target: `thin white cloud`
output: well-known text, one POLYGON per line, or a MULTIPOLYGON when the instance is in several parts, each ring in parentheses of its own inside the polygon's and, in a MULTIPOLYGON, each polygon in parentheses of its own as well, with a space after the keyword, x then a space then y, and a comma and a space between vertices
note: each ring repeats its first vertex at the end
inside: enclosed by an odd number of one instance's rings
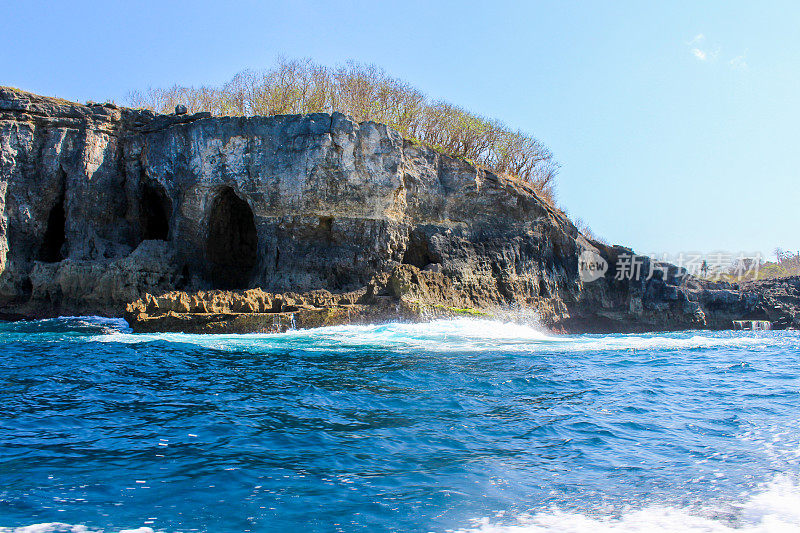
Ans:
POLYGON ((719 45, 710 46, 707 42, 705 35, 702 33, 698 33, 694 38, 687 42, 690 52, 694 58, 700 61, 713 61, 717 59, 720 54, 721 50, 719 45))
POLYGON ((702 42, 705 38, 704 34, 700 33, 695 36, 688 44, 691 45, 697 44, 702 42))
POLYGON ((689 46, 690 52, 698 61, 706 61, 711 58, 705 42, 706 40, 704 33, 699 33, 686 44, 689 46))
POLYGON ((729 66, 734 69, 743 70, 747 69, 748 65, 746 61, 746 54, 744 54, 735 57, 728 62, 729 66))

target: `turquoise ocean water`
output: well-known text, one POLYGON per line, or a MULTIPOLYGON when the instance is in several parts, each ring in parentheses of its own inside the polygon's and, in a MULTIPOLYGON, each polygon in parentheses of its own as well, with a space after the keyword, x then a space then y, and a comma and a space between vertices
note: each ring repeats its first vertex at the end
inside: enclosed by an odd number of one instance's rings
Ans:
POLYGON ((554 336, 530 326, 468 319, 415 324, 334 327, 272 335, 231 335, 131 334, 123 321, 87 318, 63 319, 0 324, 0 533, 157 531, 174 532, 316 531, 645 532, 653 531, 754 532, 800 531, 800 339, 798 332, 687 332, 663 334, 554 336))

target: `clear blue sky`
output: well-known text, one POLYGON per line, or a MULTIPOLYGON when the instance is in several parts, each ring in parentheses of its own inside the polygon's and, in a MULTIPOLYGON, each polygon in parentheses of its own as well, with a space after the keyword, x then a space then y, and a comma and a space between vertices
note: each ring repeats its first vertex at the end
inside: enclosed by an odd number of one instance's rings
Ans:
POLYGON ((474 8, 467 2, 411 1, 394 2, 302 1, 285 2, 7 2, 0 23, 0 84, 80 101, 113 99, 123 103, 128 90, 155 86, 223 83, 239 70, 269 66, 278 55, 333 65, 351 59, 376 64, 434 97, 447 100, 532 133, 548 145, 562 164, 557 201, 573 215, 584 218, 596 232, 611 242, 629 245, 641 253, 695 251, 760 251, 770 255, 776 246, 798 250, 800 209, 800 2, 790 1, 767 2, 485 2, 474 8))

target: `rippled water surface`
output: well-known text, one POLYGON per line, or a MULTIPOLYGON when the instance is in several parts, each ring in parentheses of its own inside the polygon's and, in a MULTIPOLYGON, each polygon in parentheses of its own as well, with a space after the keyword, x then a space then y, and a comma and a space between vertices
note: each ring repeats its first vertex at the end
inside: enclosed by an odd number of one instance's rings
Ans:
POLYGON ((795 332, 691 332, 649 335, 551 336, 526 326, 475 320, 328 328, 275 335, 139 335, 130 333, 122 321, 71 318, 0 325, 0 532, 238 531, 617 531, 800 532, 800 335, 795 332))

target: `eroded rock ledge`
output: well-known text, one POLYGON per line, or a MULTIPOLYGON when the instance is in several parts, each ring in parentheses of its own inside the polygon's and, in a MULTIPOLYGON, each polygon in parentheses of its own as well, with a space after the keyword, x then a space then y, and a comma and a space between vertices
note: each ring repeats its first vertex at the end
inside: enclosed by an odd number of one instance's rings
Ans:
POLYGON ((418 317, 423 310, 471 310, 524 309, 536 313, 544 325, 559 331, 638 331, 730 326, 733 319, 768 319, 772 313, 785 328, 799 325, 791 305, 779 312, 772 308, 759 287, 718 286, 687 278, 678 271, 635 280, 616 280, 615 262, 627 249, 587 240, 561 212, 540 199, 530 185, 498 175, 404 139, 385 125, 355 121, 340 113, 260 117, 211 117, 207 114, 165 115, 110 105, 84 105, 0 87, 0 316, 40 317, 73 314, 120 316, 126 312, 137 329, 243 331, 270 328, 261 324, 293 313, 294 321, 375 320, 418 317), (603 278, 586 284, 578 277, 578 256, 589 248, 612 265, 603 278))
POLYGON ((394 269, 391 273, 375 276, 366 287, 359 290, 335 294, 323 289, 304 293, 271 293, 258 289, 239 291, 212 290, 193 293, 174 291, 158 296, 147 295, 126 307, 125 318, 136 332, 171 331, 189 333, 247 333, 252 332, 273 333, 287 330, 347 324, 360 324, 400 320, 415 320, 445 316, 480 316, 488 314, 487 310, 473 307, 456 307, 474 303, 470 298, 457 299, 448 278, 439 273, 423 272, 412 266, 403 265, 394 269))
MULTIPOLYGON (((446 317, 473 317, 538 320, 541 309, 535 318, 525 312, 530 306, 508 307, 486 300, 479 294, 467 294, 454 287, 450 279, 439 273, 421 271, 413 266, 403 265, 386 274, 375 276, 367 286, 359 290, 336 294, 323 290, 304 293, 268 293, 258 289, 239 291, 212 290, 193 293, 174 291, 158 296, 147 295, 126 307, 125 317, 135 332, 232 333, 275 333, 289 330, 348 324, 362 324, 401 320, 417 321, 446 317)), ((793 278, 749 283, 741 287, 723 283, 712 284, 689 280, 680 287, 652 280, 641 301, 633 300, 635 308, 626 311, 593 309, 585 315, 558 319, 557 310, 548 309, 544 316, 552 318, 546 324, 558 332, 619 332, 623 323, 630 325, 622 331, 644 331, 694 328, 729 329, 739 320, 767 320, 775 329, 800 328, 800 278, 793 278), (592 320, 588 325, 580 320, 592 320)))

